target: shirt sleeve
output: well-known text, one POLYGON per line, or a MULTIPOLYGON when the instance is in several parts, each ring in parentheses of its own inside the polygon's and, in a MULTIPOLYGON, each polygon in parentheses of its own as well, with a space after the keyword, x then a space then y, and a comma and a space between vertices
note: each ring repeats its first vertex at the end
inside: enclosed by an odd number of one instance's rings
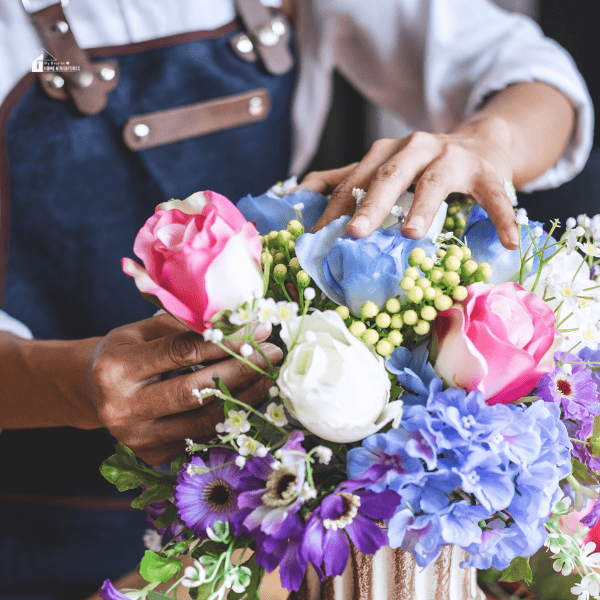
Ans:
POLYGON ((0 331, 7 331, 25 339, 32 339, 33 335, 28 327, 19 321, 11 317, 5 312, 0 310, 0 331))
POLYGON ((573 178, 584 166, 592 146, 593 118, 592 104, 584 82, 568 53, 552 40, 545 38, 537 25, 527 17, 503 11, 487 0, 378 0, 377 9, 362 0, 314 0, 315 21, 321 23, 322 56, 327 57, 371 102, 397 113, 410 127, 436 133, 450 130, 475 111, 489 95, 514 83, 533 81, 544 82, 560 90, 570 101, 576 112, 576 124, 569 144, 555 165, 542 175, 522 188, 525 192, 555 187, 573 178))

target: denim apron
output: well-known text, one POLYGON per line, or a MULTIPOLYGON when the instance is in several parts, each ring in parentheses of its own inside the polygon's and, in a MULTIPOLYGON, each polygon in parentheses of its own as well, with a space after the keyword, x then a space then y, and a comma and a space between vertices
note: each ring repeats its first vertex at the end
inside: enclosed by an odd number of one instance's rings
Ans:
MULTIPOLYGON (((156 310, 140 296, 132 280, 121 273, 120 258, 132 255, 133 238, 158 204, 171 198, 184 198, 198 190, 212 189, 235 201, 247 193, 258 194, 288 175, 291 139, 290 109, 297 67, 282 74, 270 74, 260 61, 242 60, 231 42, 243 33, 237 21, 216 32, 172 38, 90 51, 89 55, 117 60, 120 79, 103 110, 97 115, 81 115, 70 102, 61 102, 47 96, 37 81, 28 87, 22 84, 4 127, 4 140, 11 200, 11 231, 3 310, 28 325, 37 339, 74 339, 103 335, 113 328, 151 316, 156 310), (245 93, 252 90, 266 90, 271 106, 267 117, 260 121, 142 150, 131 150, 123 141, 123 126, 133 117, 245 93)), ((77 496, 96 499, 119 495, 115 488, 103 480, 98 470, 102 460, 113 453, 114 441, 106 432, 63 429, 3 431, 0 435, 0 600, 80 600, 98 589, 105 577, 116 579, 136 566, 144 552, 142 536, 147 526, 144 511, 93 510, 87 500, 78 508, 39 503, 33 498, 77 496)))

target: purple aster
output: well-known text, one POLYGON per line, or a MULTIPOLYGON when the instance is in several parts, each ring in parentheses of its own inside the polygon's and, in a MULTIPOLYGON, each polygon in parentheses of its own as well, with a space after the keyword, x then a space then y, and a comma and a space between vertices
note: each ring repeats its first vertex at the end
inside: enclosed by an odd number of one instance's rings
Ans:
POLYGON ((349 538, 358 550, 366 554, 373 554, 381 547, 387 544, 387 535, 371 519, 377 520, 391 518, 401 499, 395 492, 388 490, 378 493, 368 490, 352 491, 352 486, 343 483, 335 492, 325 497, 308 521, 302 549, 304 555, 315 567, 320 575, 334 576, 341 575, 345 568, 349 558, 349 538))
POLYGON ((180 472, 174 494, 179 516, 189 529, 200 539, 207 538, 206 529, 213 526, 216 521, 231 522, 233 517, 239 513, 238 498, 239 492, 247 489, 242 483, 239 468, 234 464, 218 467, 235 459, 236 453, 222 449, 212 449, 209 454, 207 462, 196 456, 192 457, 191 466, 202 468, 212 468, 210 472, 189 475, 187 466, 180 472))
POLYGON ((586 365, 581 363, 581 359, 575 355, 556 352, 554 356, 555 361, 563 360, 567 363, 580 363, 571 365, 572 371, 570 375, 561 370, 559 366, 555 367, 553 371, 542 376, 537 389, 535 393, 547 402, 553 402, 561 407, 564 413, 564 417, 578 422, 598 413, 598 390, 591 371, 586 365))
POLYGON ((104 581, 104 582, 99 592, 99 596, 104 600, 130 600, 130 598, 117 590, 109 579, 104 581))
POLYGON ((303 490, 305 482, 306 464, 302 457, 295 453, 305 451, 301 444, 304 439, 303 433, 296 430, 291 433, 285 445, 281 448, 282 454, 281 461, 273 468, 274 458, 270 455, 264 458, 254 458, 247 462, 245 467, 246 477, 251 477, 260 482, 252 491, 245 491, 239 495, 239 507, 249 509, 245 514, 243 525, 251 532, 259 528, 265 534, 272 535, 277 531, 288 517, 299 510, 303 502, 303 490))
POLYGON ((305 531, 305 525, 298 515, 289 516, 278 530, 270 536, 258 530, 252 534, 256 541, 255 561, 261 565, 270 573, 276 568, 280 566, 280 578, 282 586, 291 591, 298 591, 307 569, 307 560, 301 550, 305 531))

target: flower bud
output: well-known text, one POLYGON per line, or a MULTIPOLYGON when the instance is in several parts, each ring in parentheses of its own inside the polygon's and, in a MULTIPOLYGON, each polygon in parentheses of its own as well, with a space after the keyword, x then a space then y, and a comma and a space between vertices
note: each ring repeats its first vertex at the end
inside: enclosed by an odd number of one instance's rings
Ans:
POLYGON ((423 289, 416 286, 408 290, 407 295, 410 301, 417 303, 421 301, 423 298, 423 289))
POLYGON ((295 219, 291 220, 288 224, 287 229, 294 237, 298 237, 304 233, 304 228, 301 222, 295 219))
POLYGON ((438 294, 437 295, 438 290, 441 294, 441 290, 438 289, 440 288, 427 287, 429 288, 424 289, 424 296, 425 300, 430 301, 434 300, 438 294))
POLYGON ((444 224, 444 228, 449 230, 453 230, 455 225, 455 221, 454 220, 451 216, 447 216, 445 219, 444 224))
POLYGON ((401 329, 404 323, 402 318, 400 314, 396 314, 392 316, 391 321, 391 326, 395 329, 401 329))
POLYGON ((442 269, 438 267, 434 267, 431 271, 429 275, 430 280, 435 283, 438 283, 442 281, 444 272, 443 269, 442 269))
POLYGON ((274 261, 276 265, 278 264, 282 264, 286 262, 286 256, 281 252, 277 252, 274 256, 274 261))
POLYGON ((469 259, 472 255, 472 253, 470 249, 466 246, 463 246, 462 248, 463 256, 465 259, 469 259))
POLYGON ((456 301, 460 302, 466 299, 468 295, 468 291, 466 287, 459 285, 453 291, 452 296, 456 301))
POLYGON ((295 241, 290 239, 287 243, 287 246, 288 252, 294 252, 295 250, 295 241))
POLYGON ((270 268, 273 262, 273 257, 271 253, 267 250, 266 250, 262 252, 261 257, 261 263, 265 268, 266 269, 270 268))
POLYGON ((361 315, 366 318, 372 318, 376 317, 379 311, 378 307, 375 303, 371 301, 367 301, 362 305, 361 310, 361 315))
POLYGON ((437 314, 437 313, 436 309, 430 306, 425 306, 421 311, 421 316, 423 320, 428 321, 432 321, 436 318, 437 314))
POLYGON ((419 287, 424 290, 430 287, 431 287, 431 281, 427 278, 422 277, 417 280, 416 285, 418 287, 419 287))
POLYGON ((359 321, 355 321, 350 325, 349 329, 350 333, 356 337, 360 338, 366 332, 367 328, 365 324, 363 322, 359 321))
POLYGON ((377 343, 376 350, 377 353, 382 356, 389 356, 394 349, 393 345, 386 339, 382 339, 377 343))
POLYGON ((409 277, 404 277, 400 282, 399 284, 402 289, 406 291, 408 291, 413 288, 415 287, 415 280, 409 277))
POLYGON ((413 325, 417 323, 418 319, 418 315, 417 314, 414 310, 410 309, 406 311, 405 311, 402 317, 403 320, 405 324, 409 325, 413 325))
POLYGON ((430 272, 433 268, 434 267, 434 263, 432 259, 430 257, 426 257, 420 264, 420 267, 423 272, 426 273, 430 272))
POLYGON ((296 274, 301 268, 300 263, 297 257, 293 257, 290 261, 289 266, 290 269, 293 274, 296 274))
POLYGON ((453 303, 452 299, 448 296, 443 294, 435 298, 434 303, 436 309, 441 312, 447 310, 452 307, 453 303))
POLYGON ((414 327, 414 330, 417 335, 425 335, 429 333, 430 329, 430 325, 427 321, 421 320, 420 319, 414 327))
POLYGON ((439 248, 436 253, 437 257, 438 257, 441 259, 443 259, 444 258, 446 254, 446 250, 442 248, 439 248))
POLYGON ((376 325, 381 328, 385 329, 389 327, 391 323, 391 319, 390 315, 384 312, 377 314, 376 321, 376 325))
POLYGON ((277 241, 283 246, 287 245, 287 241, 291 240, 291 235, 289 231, 286 230, 282 230, 278 232, 277 241))
POLYGON ((459 271, 461 264, 461 259, 455 255, 447 255, 444 260, 444 264, 445 268, 449 271, 459 271))
POLYGON ((374 345, 378 342, 379 338, 379 334, 376 330, 372 329, 367 329, 362 336, 362 339, 365 343, 369 344, 374 345))
POLYGON ((273 274, 274 278, 277 282, 281 282, 282 281, 286 278, 288 270, 286 266, 283 264, 278 264, 274 267, 273 274))
POLYGON ((269 243, 273 243, 277 240, 278 232, 279 231, 272 231, 266 236, 268 239, 269 243))
POLYGON ((349 317, 350 314, 348 306, 341 305, 335 308, 336 312, 345 320, 349 317))
POLYGON ((455 220, 455 227, 460 230, 462 230, 465 228, 466 224, 466 223, 465 219, 461 217, 457 217, 455 220))
POLYGON ((397 346, 401 345, 403 340, 403 336, 402 336, 401 332, 396 329, 390 331, 387 337, 388 340, 392 345, 397 346))
POLYGON ((460 277, 458 273, 454 271, 446 271, 444 274, 444 281, 449 287, 454 288, 460 284, 460 277))
POLYGON ((414 248, 410 253, 408 259, 408 265, 413 266, 420 265, 426 257, 425 251, 421 248, 414 248))
POLYGON ((457 204, 453 203, 448 206, 447 213, 448 214, 452 216, 456 215, 459 211, 461 207, 457 204))
POLYGON ((462 271, 466 277, 470 277, 474 274, 477 269, 478 265, 474 260, 470 259, 463 263, 462 267, 462 271))
POLYGON ((486 261, 479 264, 477 269, 475 273, 475 278, 478 282, 487 280, 492 274, 492 270, 490 265, 486 261))
POLYGON ((310 277, 304 270, 300 270, 296 275, 296 279, 299 285, 304 287, 308 285, 311 281, 310 277))
POLYGON ((385 307, 388 312, 393 314, 399 312, 401 306, 399 300, 396 298, 391 298, 386 301, 385 307))
POLYGON ((419 270, 414 267, 409 267, 405 270, 404 274, 405 278, 410 278, 416 281, 419 277, 419 270))

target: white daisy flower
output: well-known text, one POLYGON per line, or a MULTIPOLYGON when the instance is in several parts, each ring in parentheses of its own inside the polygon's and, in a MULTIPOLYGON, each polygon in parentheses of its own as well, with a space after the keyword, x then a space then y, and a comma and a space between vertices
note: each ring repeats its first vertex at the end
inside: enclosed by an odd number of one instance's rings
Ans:
POLYGON ((215 428, 218 433, 224 433, 231 434, 238 436, 239 434, 247 432, 250 428, 250 424, 248 420, 248 413, 243 410, 236 411, 230 410, 228 414, 228 418, 222 423, 217 424, 215 428))
POLYGON ((288 423, 283 407, 283 406, 272 401, 267 407, 265 415, 266 419, 272 423, 279 427, 285 427, 288 423))

